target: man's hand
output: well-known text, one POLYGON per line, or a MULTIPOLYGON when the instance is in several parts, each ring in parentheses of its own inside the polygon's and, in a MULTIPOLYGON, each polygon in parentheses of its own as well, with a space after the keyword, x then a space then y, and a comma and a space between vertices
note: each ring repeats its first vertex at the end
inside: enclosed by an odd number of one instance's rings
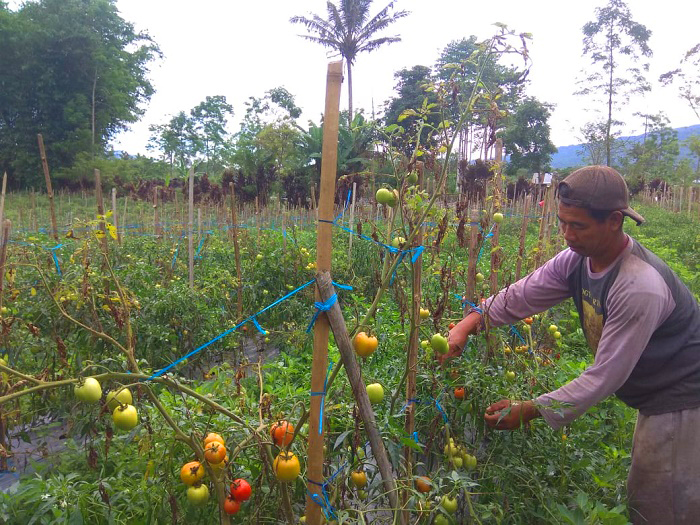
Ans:
POLYGON ((481 322, 481 315, 476 312, 472 312, 451 329, 448 335, 449 350, 447 354, 441 355, 437 355, 438 363, 443 364, 447 358, 457 357, 461 355, 466 344, 469 335, 474 334, 481 322))
POLYGON ((486 410, 484 418, 489 427, 501 430, 514 430, 519 428, 521 424, 526 423, 535 418, 541 416, 533 401, 518 402, 504 399, 490 405, 486 410))

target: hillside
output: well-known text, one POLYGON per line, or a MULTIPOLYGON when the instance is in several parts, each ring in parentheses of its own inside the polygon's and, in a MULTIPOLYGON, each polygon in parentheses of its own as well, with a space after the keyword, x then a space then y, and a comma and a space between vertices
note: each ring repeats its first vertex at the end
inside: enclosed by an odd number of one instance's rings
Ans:
MULTIPOLYGON (((558 152, 552 156, 552 169, 558 169, 584 165, 584 162, 579 153, 582 149, 580 144, 564 146, 558 147, 558 152)), ((681 145, 680 154, 681 158, 690 156, 688 149, 681 144, 684 142, 690 135, 700 135, 700 125, 679 128, 675 128, 678 133, 678 139, 681 145)), ((638 142, 644 139, 642 135, 622 137, 618 140, 633 142, 638 142)))

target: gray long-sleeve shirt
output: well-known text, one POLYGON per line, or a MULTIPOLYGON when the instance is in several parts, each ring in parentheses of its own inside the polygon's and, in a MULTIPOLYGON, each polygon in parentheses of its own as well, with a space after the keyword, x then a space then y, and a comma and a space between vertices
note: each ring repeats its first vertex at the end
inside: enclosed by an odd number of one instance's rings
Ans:
POLYGON ((511 323, 542 311, 570 297, 576 304, 586 338, 595 355, 594 363, 578 377, 555 391, 540 396, 536 401, 541 406, 555 406, 550 410, 541 408, 541 413, 550 426, 557 428, 570 422, 598 402, 614 393, 625 403, 647 415, 656 414, 700 406, 700 311, 697 300, 666 264, 650 251, 628 237, 630 241, 618 258, 602 272, 592 273, 588 259, 566 249, 531 274, 487 300, 485 309, 493 326, 511 323))

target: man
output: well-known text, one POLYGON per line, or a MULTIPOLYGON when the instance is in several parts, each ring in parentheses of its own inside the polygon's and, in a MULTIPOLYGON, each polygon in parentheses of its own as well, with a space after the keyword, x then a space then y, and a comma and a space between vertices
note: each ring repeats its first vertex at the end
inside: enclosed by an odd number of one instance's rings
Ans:
POLYGON ((663 261, 622 231, 625 215, 640 224, 645 220, 628 206, 628 191, 622 175, 608 166, 588 166, 575 171, 559 184, 559 223, 568 248, 531 274, 487 300, 483 310, 475 308, 449 332, 450 357, 460 355, 469 334, 474 334, 487 315, 491 326, 505 325, 545 310, 571 297, 577 307, 585 336, 595 355, 594 363, 577 378, 555 391, 525 402, 502 400, 489 406, 484 416, 488 426, 510 431, 539 416, 555 429, 569 423, 595 404, 612 394, 639 411, 632 450, 632 461, 627 485, 630 514, 634 524, 675 525, 700 523, 700 376, 700 309, 694 296, 663 261))

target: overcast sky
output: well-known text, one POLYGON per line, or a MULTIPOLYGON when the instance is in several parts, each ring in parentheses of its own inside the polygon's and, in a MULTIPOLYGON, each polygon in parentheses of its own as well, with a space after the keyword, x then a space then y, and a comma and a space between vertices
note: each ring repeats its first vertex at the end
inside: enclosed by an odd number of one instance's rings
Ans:
MULTIPOLYGON (((141 30, 147 30, 160 47, 165 57, 153 65, 150 77, 156 90, 141 121, 114 141, 115 149, 145 154, 149 125, 167 122, 176 112, 189 110, 210 95, 224 95, 236 111, 231 130, 236 131, 248 96, 259 96, 273 87, 283 86, 294 95, 304 112, 299 122, 318 121, 324 108, 326 64, 333 59, 326 49, 297 36, 305 32, 303 26, 288 23, 292 15, 326 14, 324 0, 197 0, 117 0, 121 15, 141 30)), ((483 40, 496 32, 493 22, 502 22, 518 32, 530 32, 533 36, 530 46, 532 65, 527 93, 555 106, 551 120, 553 142, 558 146, 579 143, 579 127, 593 119, 591 99, 573 95, 582 69, 588 67, 589 59, 582 56, 582 25, 594 19, 594 8, 605 4, 604 0, 574 2, 558 0, 471 2, 460 0, 397 0, 395 7, 412 13, 387 29, 385 35, 401 35, 402 41, 358 57, 353 71, 354 105, 371 115, 372 104, 379 115, 384 102, 393 94, 395 71, 417 65, 433 66, 441 50, 451 41, 474 35, 483 40)), ((637 111, 654 113, 664 110, 674 127, 698 124, 697 118, 672 88, 662 88, 657 81, 659 74, 676 67, 685 52, 700 41, 700 2, 692 0, 627 0, 635 20, 652 30, 650 45, 654 52, 648 77, 654 86, 653 93, 631 103, 627 114, 637 111)), ((626 116, 625 134, 641 133, 643 123, 626 116)), ((343 85, 340 109, 347 108, 347 85, 343 85)), ((386 4, 388 0, 376 0, 373 14, 386 4)))

